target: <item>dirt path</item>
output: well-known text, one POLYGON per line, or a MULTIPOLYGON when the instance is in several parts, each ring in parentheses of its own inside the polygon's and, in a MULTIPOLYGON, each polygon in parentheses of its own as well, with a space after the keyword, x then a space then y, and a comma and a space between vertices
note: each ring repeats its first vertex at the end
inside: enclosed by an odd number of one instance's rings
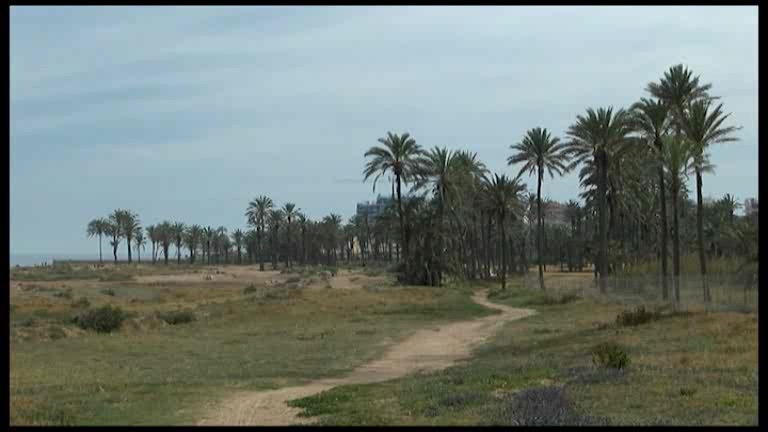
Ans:
POLYGON ((346 377, 318 380, 306 385, 267 391, 241 392, 224 401, 209 412, 207 416, 199 421, 197 425, 282 425, 311 424, 315 419, 298 417, 301 409, 289 407, 287 401, 313 395, 340 385, 371 383, 389 380, 416 372, 443 369, 460 360, 470 357, 472 349, 494 334, 497 329, 506 322, 528 316, 536 312, 529 309, 519 309, 489 302, 486 297, 487 291, 473 295, 474 301, 489 308, 501 310, 502 313, 478 319, 448 324, 440 327, 420 330, 404 341, 391 347, 381 359, 375 360, 356 369, 346 377))

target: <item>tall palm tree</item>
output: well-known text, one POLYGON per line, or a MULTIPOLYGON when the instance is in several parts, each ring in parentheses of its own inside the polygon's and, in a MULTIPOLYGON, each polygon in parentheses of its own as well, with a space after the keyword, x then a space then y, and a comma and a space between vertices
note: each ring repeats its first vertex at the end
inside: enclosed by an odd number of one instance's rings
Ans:
POLYGON ((219 226, 216 230, 214 236, 215 249, 217 252, 216 263, 219 265, 222 251, 225 255, 225 264, 228 258, 229 238, 227 234, 227 228, 223 226, 219 226))
POLYGON ((202 238, 204 242, 205 249, 204 250, 204 255, 203 259, 205 260, 205 256, 207 253, 207 264, 210 265, 211 263, 211 245, 213 241, 215 235, 215 231, 212 227, 208 226, 202 229, 202 238))
POLYGON ((203 236, 203 230, 200 225, 194 224, 188 228, 186 234, 185 238, 184 243, 187 247, 190 253, 190 263, 194 265, 197 255, 197 248, 200 243, 203 236))
POLYGON ((507 159, 508 165, 524 163, 517 176, 526 171, 530 174, 536 173, 538 178, 537 197, 538 221, 538 250, 539 283, 541 289, 545 290, 543 271, 543 223, 541 197, 541 187, 543 182, 545 169, 552 179, 556 173, 559 177, 568 171, 567 163, 568 157, 564 144, 556 137, 552 137, 547 130, 538 127, 528 131, 522 141, 509 147, 516 152, 507 159))
MULTIPOLYGON (((669 106, 662 99, 654 100, 643 98, 632 106, 633 126, 653 147, 658 160, 658 184, 660 212, 660 241, 662 284, 662 294, 664 300, 668 299, 668 237, 669 233, 667 219, 665 175, 664 174, 664 160, 665 152, 663 146, 664 140, 662 139, 668 131, 670 125, 669 106)), ((670 93, 666 90, 663 94, 670 93)))
POLYGON ((623 108, 613 113, 613 107, 596 109, 588 108, 586 116, 578 115, 575 123, 569 127, 567 134, 571 140, 566 144, 568 153, 574 157, 569 169, 583 162, 592 161, 597 169, 598 174, 597 191, 597 206, 599 219, 598 226, 599 237, 598 258, 598 270, 601 293, 607 293, 607 275, 608 271, 607 258, 608 241, 607 228, 606 194, 611 157, 625 151, 628 138, 632 130, 629 114, 623 108))
POLYGON ((246 214, 248 224, 257 228, 257 255, 258 255, 260 271, 264 271, 264 267, 262 247, 262 238, 265 228, 266 219, 274 204, 271 198, 261 195, 250 202, 246 214))
POLYGON ((680 270, 680 235, 679 212, 681 185, 682 186, 685 178, 689 174, 694 151, 691 142, 683 139, 677 135, 672 137, 665 137, 665 165, 671 181, 670 189, 672 194, 673 234, 673 257, 672 261, 673 273, 673 296, 675 305, 679 304, 680 300, 679 284, 680 270))
POLYGON ((128 259, 129 265, 132 261, 132 256, 131 245, 135 232, 140 226, 140 222, 137 214, 129 210, 124 210, 118 209, 113 213, 117 222, 120 226, 120 230, 124 238, 125 236, 128 255, 128 259))
POLYGON ((159 240, 158 232, 155 225, 150 225, 146 227, 147 238, 148 237, 152 245, 152 264, 156 264, 157 250, 156 246, 159 240))
POLYGON ((503 175, 494 174, 493 178, 485 179, 485 187, 487 191, 488 207, 495 213, 500 231, 501 247, 501 254, 499 258, 502 267, 501 272, 502 290, 506 290, 506 277, 507 271, 505 222, 508 216, 519 213, 520 209, 519 194, 525 190, 525 185, 520 182, 519 177, 514 179, 510 179, 503 175))
POLYGON ((401 246, 403 250, 402 258, 405 265, 406 273, 408 273, 408 241, 406 237, 404 215, 402 201, 401 185, 412 181, 419 168, 419 161, 424 152, 412 137, 407 133, 399 135, 387 131, 387 137, 377 139, 383 146, 373 146, 363 156, 372 158, 366 165, 364 172, 366 182, 370 177, 375 175, 373 184, 374 192, 376 183, 379 177, 390 173, 394 175, 397 194, 398 213, 400 222, 400 228, 401 246))
POLYGON ((238 264, 242 264, 242 248, 244 237, 244 232, 240 229, 236 229, 232 234, 232 239, 235 245, 237 251, 238 259, 238 264))
POLYGON ((702 156, 711 144, 729 142, 738 140, 732 134, 740 128, 733 126, 723 127, 723 122, 731 115, 722 113, 722 103, 710 111, 711 100, 703 99, 691 102, 680 118, 680 124, 683 134, 693 144, 694 158, 694 168, 696 181, 697 211, 696 223, 697 227, 697 241, 704 294, 706 303, 710 300, 706 273, 706 255, 704 247, 703 224, 703 205, 702 186, 703 182, 702 175, 705 160, 702 156))
POLYGON ((287 222, 286 226, 287 230, 286 236, 288 244, 288 251, 287 256, 288 268, 292 267, 292 254, 294 253, 291 238, 291 228, 292 220, 296 218, 298 211, 301 209, 297 209, 294 203, 285 203, 282 209, 285 215, 287 222))
POLYGON ((136 232, 134 237, 134 241, 136 245, 138 261, 140 264, 141 260, 141 249, 144 247, 145 243, 145 238, 143 232, 143 231, 140 226, 139 228, 136 232))
POLYGON ((89 237, 98 236, 99 238, 99 246, 100 264, 103 264, 102 245, 102 237, 107 231, 109 223, 108 219, 102 218, 98 218, 91 221, 88 225, 87 230, 87 234, 89 237))
POLYGON ((175 241, 175 245, 177 250, 177 265, 181 264, 181 250, 184 237, 185 230, 186 228, 184 223, 180 222, 175 222, 172 226, 171 230, 175 241))
POLYGON ((270 236, 273 270, 277 269, 280 252, 280 248, 279 229, 283 222, 284 214, 280 208, 276 210, 271 210, 268 216, 268 220, 270 231, 270 236))
POLYGON ((306 236, 307 226, 308 220, 305 214, 301 212, 297 213, 297 218, 301 231, 301 239, 302 245, 301 256, 301 260, 300 262, 302 266, 306 264, 306 236))
POLYGON ((118 210, 113 211, 109 216, 109 222, 106 228, 106 233, 113 238, 110 243, 113 249, 114 261, 116 265, 118 261, 117 254, 118 246, 121 238, 124 237, 123 228, 124 210, 118 210))

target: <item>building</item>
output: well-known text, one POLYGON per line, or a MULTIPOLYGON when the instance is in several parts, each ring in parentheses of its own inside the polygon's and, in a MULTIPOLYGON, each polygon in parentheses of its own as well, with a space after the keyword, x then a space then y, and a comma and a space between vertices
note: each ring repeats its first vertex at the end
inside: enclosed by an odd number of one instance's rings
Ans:
POLYGON ((356 214, 362 218, 367 213, 370 220, 374 220, 383 213, 384 209, 392 202, 392 198, 381 197, 383 196, 379 195, 375 202, 361 202, 357 204, 356 214))
POLYGON ((758 203, 757 199, 753 198, 749 198, 745 200, 744 205, 744 210, 746 215, 749 216, 753 215, 758 213, 758 203))

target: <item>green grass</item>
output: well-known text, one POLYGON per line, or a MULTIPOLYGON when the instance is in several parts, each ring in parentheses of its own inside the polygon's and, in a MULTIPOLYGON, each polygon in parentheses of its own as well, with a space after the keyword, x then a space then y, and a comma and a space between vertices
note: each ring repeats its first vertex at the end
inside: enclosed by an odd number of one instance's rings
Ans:
MULTIPOLYGON (((536 306, 538 314, 506 325, 492 341, 476 350, 474 358, 469 362, 427 375, 413 375, 382 383, 339 387, 322 393, 290 402, 294 406, 303 408, 322 425, 471 425, 504 423, 501 416, 514 393, 523 389, 562 384, 582 414, 607 419, 611 424, 630 425, 666 424, 679 425, 696 424, 739 425, 757 424, 757 321, 755 315, 729 313, 679 314, 630 328, 617 328, 612 324, 623 307, 580 300, 566 304, 536 306), (616 342, 626 348, 632 363, 623 373, 609 373, 592 365, 590 349, 600 342, 616 342)), ((494 301, 515 306, 539 304, 545 294, 514 288, 496 295, 494 301)))
POLYGON ((130 290, 164 292, 165 286, 98 284, 83 288, 75 287, 76 299, 87 293, 96 307, 106 303, 118 304, 145 320, 131 326, 125 323, 119 333, 107 334, 80 331, 79 335, 62 337, 74 331, 69 321, 74 310, 68 301, 37 297, 27 298, 12 310, 13 328, 25 331, 37 329, 40 335, 26 337, 13 337, 11 341, 11 423, 51 425, 134 425, 189 424, 195 421, 201 407, 240 389, 271 389, 344 374, 361 364, 383 354, 385 339, 401 340, 423 326, 493 313, 474 304, 467 289, 395 288, 379 293, 362 290, 322 290, 312 291, 280 288, 288 295, 258 298, 254 295, 243 295, 243 284, 226 283, 216 286, 193 288, 174 287, 174 291, 187 292, 187 297, 178 301, 193 310, 199 319, 180 325, 151 325, 158 310, 176 310, 177 302, 166 304, 149 295, 147 302, 129 304, 130 290), (104 286, 114 287, 115 297, 97 293, 104 286), (38 319, 28 328, 18 327, 23 319, 38 319), (212 290, 221 302, 208 302, 212 290))

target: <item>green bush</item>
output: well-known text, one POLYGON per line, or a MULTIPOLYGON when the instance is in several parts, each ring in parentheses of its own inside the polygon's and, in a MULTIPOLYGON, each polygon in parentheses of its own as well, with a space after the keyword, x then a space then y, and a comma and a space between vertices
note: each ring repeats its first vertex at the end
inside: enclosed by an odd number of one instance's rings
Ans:
POLYGON ((110 288, 107 288, 100 291, 102 294, 114 297, 116 294, 114 290, 110 288))
POLYGON ((171 325, 175 325, 187 323, 192 322, 196 320, 194 313, 190 310, 179 310, 175 311, 171 311, 157 314, 157 317, 162 320, 171 325))
POLYGON ((108 333, 113 331, 119 329, 123 321, 127 318, 125 313, 118 307, 113 308, 111 305, 105 305, 100 308, 88 310, 76 315, 73 320, 80 328, 87 330, 92 330, 101 333, 108 333))
POLYGON ((646 310, 644 306, 638 306, 634 310, 628 309, 624 310, 617 316, 616 321, 617 325, 626 327, 629 326, 636 326, 656 320, 658 320, 661 316, 660 311, 653 312, 646 310))
POLYGON ((257 292, 257 289, 255 285, 253 284, 251 284, 244 289, 244 294, 249 294, 257 292))
POLYGON ((625 369, 630 363, 629 357, 623 349, 618 344, 611 342, 605 342, 595 346, 592 350, 592 358, 593 364, 599 367, 605 367, 615 369, 625 369))

